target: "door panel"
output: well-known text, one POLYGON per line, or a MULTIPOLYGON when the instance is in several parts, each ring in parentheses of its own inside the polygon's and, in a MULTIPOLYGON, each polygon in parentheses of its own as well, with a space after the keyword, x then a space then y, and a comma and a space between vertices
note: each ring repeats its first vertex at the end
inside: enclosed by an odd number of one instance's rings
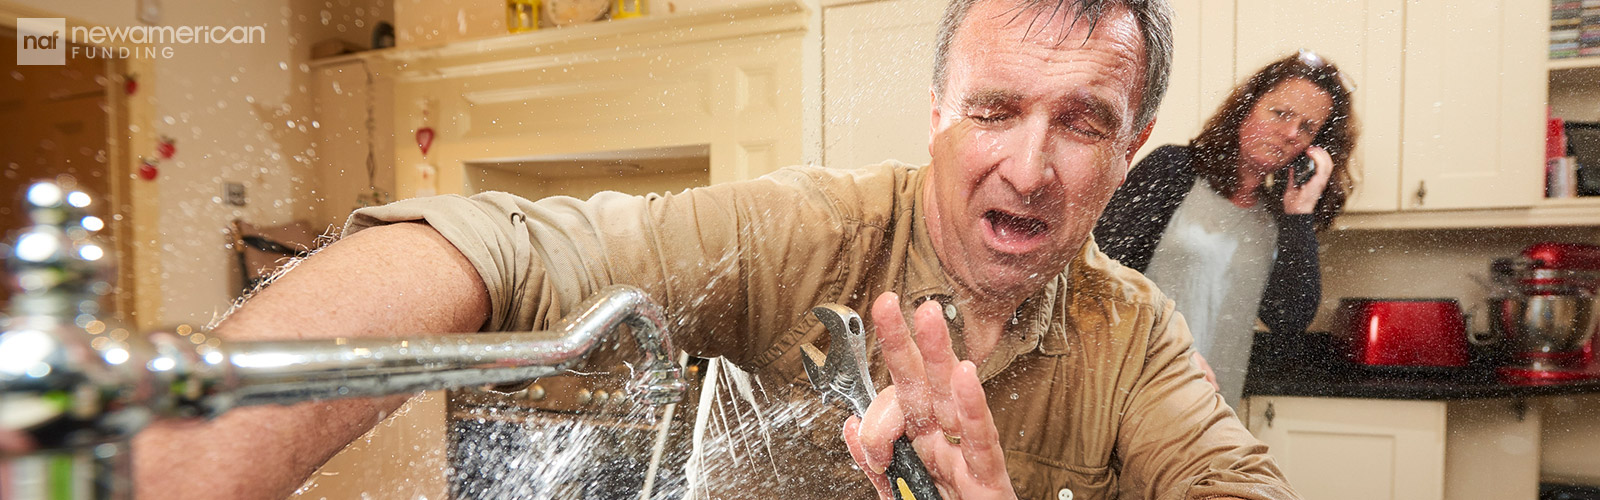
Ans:
POLYGON ((932 77, 933 43, 944 2, 929 0, 891 0, 823 7, 823 113, 824 165, 836 168, 855 168, 892 159, 914 164, 925 164, 929 159, 927 148, 931 112, 930 83, 932 77))
POLYGON ((1153 133, 1136 157, 1136 162, 1157 147, 1170 144, 1185 145, 1198 134, 1205 120, 1213 114, 1234 85, 1234 15, 1233 0, 1174 0, 1172 6, 1174 11, 1173 28, 1174 49, 1168 89, 1158 113, 1153 133))
POLYGON ((1542 197, 1543 169, 1543 114, 1547 85, 1545 69, 1549 3, 1514 0, 1475 2, 1472 8, 1462 8, 1458 2, 1443 0, 1411 0, 1408 4, 1405 52, 1405 119, 1401 208, 1410 209, 1482 208, 1528 206, 1542 197))
POLYGON ((1351 499, 1438 500, 1443 499, 1446 431, 1446 402, 1286 397, 1250 397, 1248 404, 1248 429, 1266 444, 1292 485, 1307 500, 1351 499))

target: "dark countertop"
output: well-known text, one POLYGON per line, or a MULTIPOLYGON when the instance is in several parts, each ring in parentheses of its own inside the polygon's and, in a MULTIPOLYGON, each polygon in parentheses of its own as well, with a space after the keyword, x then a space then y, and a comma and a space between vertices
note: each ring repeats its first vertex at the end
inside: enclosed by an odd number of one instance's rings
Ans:
POLYGON ((1464 368, 1438 369, 1378 369, 1358 366, 1345 360, 1332 345, 1331 337, 1324 333, 1313 332, 1294 334, 1257 333, 1252 349, 1251 363, 1244 390, 1244 395, 1426 400, 1452 400, 1530 397, 1600 393, 1600 378, 1581 381, 1529 385, 1509 384, 1495 373, 1496 363, 1490 354, 1475 351, 1472 365, 1464 368))

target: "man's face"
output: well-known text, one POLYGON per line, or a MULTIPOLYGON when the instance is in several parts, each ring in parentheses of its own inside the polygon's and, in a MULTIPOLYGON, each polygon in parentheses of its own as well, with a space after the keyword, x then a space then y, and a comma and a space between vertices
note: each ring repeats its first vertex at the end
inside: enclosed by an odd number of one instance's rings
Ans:
POLYGON ((972 7, 949 49, 945 89, 934 93, 930 149, 932 160, 926 191, 930 232, 942 265, 965 287, 989 299, 1025 299, 1060 272, 1080 248, 1150 129, 1132 130, 1143 82, 1143 43, 1133 16, 1121 7, 1106 12, 1090 33, 1088 20, 1080 20, 1068 33, 1072 12, 1017 12, 1012 1, 982 0, 972 7))

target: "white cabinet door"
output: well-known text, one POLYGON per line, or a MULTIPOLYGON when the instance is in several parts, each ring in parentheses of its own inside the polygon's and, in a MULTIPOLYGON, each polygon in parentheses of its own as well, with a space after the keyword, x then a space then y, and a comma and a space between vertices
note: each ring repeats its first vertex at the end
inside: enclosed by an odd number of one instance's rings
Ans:
POLYGON ((931 86, 934 37, 945 3, 939 0, 884 0, 823 6, 823 164, 835 168, 855 168, 892 159, 924 165, 929 160, 928 147, 931 116, 931 86))
POLYGON ((1266 443, 1294 488, 1307 500, 1363 499, 1376 500, 1441 500, 1444 496, 1444 478, 1447 408, 1444 402, 1259 396, 1248 398, 1248 427, 1255 436, 1266 443))
POLYGON ((1401 201, 1402 209, 1437 209, 1529 206, 1543 197, 1543 149, 1549 2, 1522 0, 1499 0, 1464 2, 1456 0, 1407 0, 1404 79, 1405 88, 1401 201))
POLYGON ((1173 37, 1174 41, 1173 58, 1168 90, 1162 102, 1152 134, 1136 157, 1136 162, 1157 147, 1170 144, 1185 145, 1198 134, 1205 120, 1214 113, 1234 84, 1233 58, 1235 9, 1232 0, 1173 0, 1173 37))
POLYGON ((1236 81, 1242 81, 1267 64, 1302 49, 1310 49, 1337 65, 1355 84, 1353 102, 1361 133, 1350 170, 1359 182, 1345 208, 1346 212, 1393 211, 1399 208, 1399 186, 1401 162, 1402 58, 1404 19, 1403 0, 1321 0, 1317 1, 1237 0, 1236 81))
POLYGON ((1514 400, 1469 400, 1449 403, 1445 494, 1449 500, 1537 500, 1541 472, 1542 426, 1542 412, 1540 405, 1514 400))

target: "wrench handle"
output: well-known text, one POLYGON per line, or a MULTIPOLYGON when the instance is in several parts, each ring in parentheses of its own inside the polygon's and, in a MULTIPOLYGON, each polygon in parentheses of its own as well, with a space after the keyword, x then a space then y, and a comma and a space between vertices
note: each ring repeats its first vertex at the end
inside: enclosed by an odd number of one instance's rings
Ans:
POLYGON ((932 479, 923 462, 914 450, 912 445, 906 437, 902 436, 895 441, 893 458, 886 472, 896 500, 942 500, 932 479))

